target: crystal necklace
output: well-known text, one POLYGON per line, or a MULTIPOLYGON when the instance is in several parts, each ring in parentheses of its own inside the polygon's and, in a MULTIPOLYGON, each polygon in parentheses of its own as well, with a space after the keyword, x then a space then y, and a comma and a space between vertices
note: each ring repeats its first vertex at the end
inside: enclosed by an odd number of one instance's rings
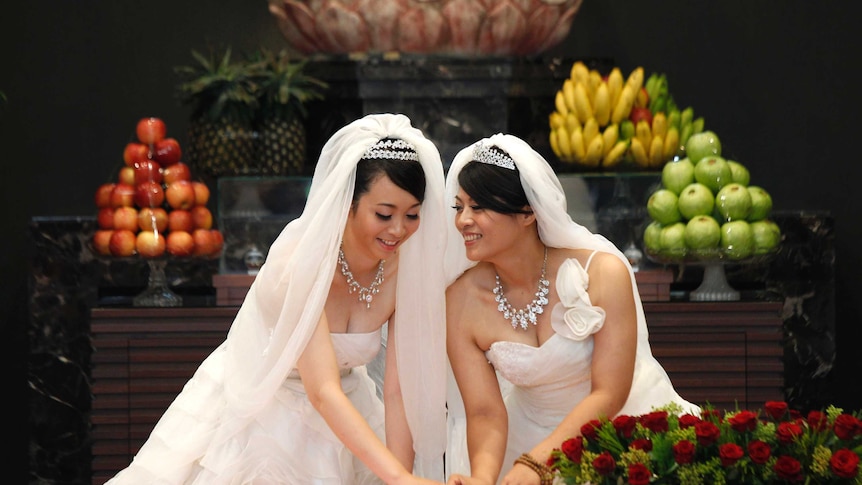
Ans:
POLYGON ((345 276, 347 281, 349 295, 358 291, 359 295, 358 301, 366 303, 366 308, 370 308, 371 303, 373 299, 373 295, 379 293, 379 286, 384 282, 384 266, 385 260, 380 261, 376 274, 371 284, 367 288, 362 286, 356 281, 349 268, 344 256, 343 250, 339 247, 338 262, 341 267, 341 273, 345 276))
POLYGON ((543 314, 543 307, 548 304, 549 283, 546 279, 546 272, 548 251, 546 246, 544 252, 544 258, 540 278, 538 282, 538 288, 535 294, 535 298, 523 309, 515 310, 505 296, 499 275, 495 273, 496 284, 494 289, 495 299, 498 303, 497 310, 503 314, 504 318, 510 321, 514 329, 520 328, 526 330, 529 324, 537 325, 537 315, 543 314))

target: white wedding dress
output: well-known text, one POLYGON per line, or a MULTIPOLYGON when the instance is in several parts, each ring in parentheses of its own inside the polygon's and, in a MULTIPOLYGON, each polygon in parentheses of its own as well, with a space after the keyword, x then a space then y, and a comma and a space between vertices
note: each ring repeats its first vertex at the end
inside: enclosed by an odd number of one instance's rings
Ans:
MULTIPOLYGON (((508 472, 519 455, 529 450, 548 435, 577 404, 591 392, 591 363, 594 343, 593 334, 602 328, 605 320, 604 310, 591 304, 587 291, 589 283, 586 269, 575 259, 569 259, 561 265, 557 275, 556 288, 560 301, 551 311, 551 324, 555 334, 538 347, 517 342, 501 341, 494 342, 485 355, 496 370, 500 379, 509 419, 507 447, 500 478, 508 472)), ((665 371, 653 356, 639 350, 636 358, 633 384, 627 401, 619 414, 636 415, 647 413, 654 408, 673 402, 680 404, 686 410, 697 412, 698 407, 682 399, 674 389, 665 371)), ((454 409, 450 416, 450 440, 447 459, 447 474, 458 473, 469 474, 469 460, 466 450, 466 424, 462 409, 454 409)), ((592 255, 586 265, 588 269, 592 255)))
MULTIPOLYGON (((172 481, 197 484, 223 483, 240 484, 378 484, 383 483, 343 445, 308 400, 298 374, 294 369, 268 404, 237 436, 207 456, 205 465, 196 463, 184 470, 178 470, 172 481)), ((380 351, 382 330, 375 332, 331 334, 338 365, 342 375, 342 386, 347 396, 383 441, 384 437, 384 407, 377 394, 375 381, 369 376, 366 367, 380 351)), ((168 416, 182 415, 183 410, 206 409, 200 403, 217 402, 220 395, 224 368, 223 344, 208 357, 171 406, 168 416)), ((125 475, 134 476, 137 483, 161 483, 148 470, 160 470, 159 463, 150 463, 149 457, 163 456, 165 443, 159 437, 163 429, 171 437, 165 441, 175 443, 175 437, 184 433, 175 426, 196 422, 194 419, 161 420, 132 464, 114 478, 121 483, 125 475)), ((188 437, 206 438, 189 428, 188 437)), ((182 454, 183 448, 178 448, 175 453, 182 454)))

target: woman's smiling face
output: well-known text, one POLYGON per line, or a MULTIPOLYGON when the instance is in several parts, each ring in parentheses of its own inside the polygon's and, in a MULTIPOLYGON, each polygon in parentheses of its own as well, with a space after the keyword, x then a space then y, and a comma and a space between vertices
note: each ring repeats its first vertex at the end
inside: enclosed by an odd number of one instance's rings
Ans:
POLYGON ((346 239, 363 248, 378 259, 386 259, 394 253, 400 245, 419 229, 421 203, 411 194, 395 185, 386 175, 380 175, 370 185, 368 191, 361 196, 348 215, 346 239))

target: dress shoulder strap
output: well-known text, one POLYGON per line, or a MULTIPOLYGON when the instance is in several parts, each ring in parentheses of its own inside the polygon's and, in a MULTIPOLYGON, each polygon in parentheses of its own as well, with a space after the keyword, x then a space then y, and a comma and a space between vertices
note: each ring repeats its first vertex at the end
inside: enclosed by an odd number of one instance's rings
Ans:
POLYGON ((594 250, 590 255, 587 260, 585 265, 584 266, 584 270, 587 271, 588 271, 590 264, 594 256, 599 252, 598 250, 594 250))

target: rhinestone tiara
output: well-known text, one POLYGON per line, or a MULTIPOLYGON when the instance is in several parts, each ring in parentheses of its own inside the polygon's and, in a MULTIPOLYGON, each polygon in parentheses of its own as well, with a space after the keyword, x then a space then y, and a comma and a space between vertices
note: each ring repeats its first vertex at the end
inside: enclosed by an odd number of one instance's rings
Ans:
POLYGON ((419 158, 415 148, 412 144, 400 139, 382 139, 366 149, 361 158, 364 159, 378 159, 407 160, 418 161, 419 158))
POLYGON ((515 164, 512 158, 507 154, 498 148, 498 150, 492 150, 490 145, 480 144, 474 148, 473 155, 473 159, 478 162, 497 166, 511 170, 515 170, 515 164))

